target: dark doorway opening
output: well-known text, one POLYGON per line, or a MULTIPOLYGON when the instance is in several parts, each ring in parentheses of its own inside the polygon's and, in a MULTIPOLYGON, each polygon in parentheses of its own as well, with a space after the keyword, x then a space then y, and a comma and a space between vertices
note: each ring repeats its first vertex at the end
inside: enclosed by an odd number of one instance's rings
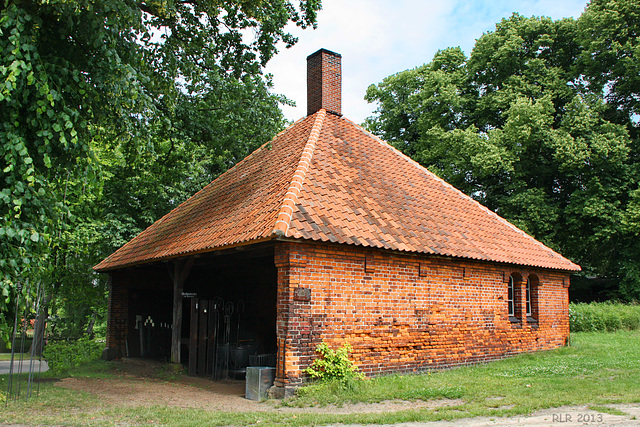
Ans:
POLYGON ((220 379, 244 377, 247 366, 275 366, 277 346, 276 337, 277 270, 274 263, 274 250, 272 246, 257 248, 245 248, 220 254, 212 254, 197 262, 185 284, 184 291, 182 361, 188 363, 188 371, 190 375, 206 376, 220 379))
POLYGON ((147 267, 132 271, 130 275, 135 278, 135 287, 129 288, 128 319, 125 355, 129 357, 139 357, 162 360, 169 359, 171 344, 172 305, 172 287, 165 265, 152 268, 147 267))

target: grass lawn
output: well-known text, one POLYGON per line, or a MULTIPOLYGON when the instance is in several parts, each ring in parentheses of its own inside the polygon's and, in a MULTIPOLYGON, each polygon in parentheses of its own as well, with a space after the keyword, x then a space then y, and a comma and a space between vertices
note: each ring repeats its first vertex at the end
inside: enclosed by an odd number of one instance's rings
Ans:
MULTIPOLYGON (((29 353, 15 353, 14 356, 14 360, 27 359, 29 359, 29 353)), ((0 353, 0 361, 10 361, 11 359, 11 353, 0 353)))
MULTIPOLYGON (((386 413, 318 414, 297 414, 269 411, 262 413, 239 413, 185 409, 164 406, 129 408, 105 405, 94 396, 64 389, 46 383, 40 385, 40 396, 27 402, 12 402, 0 405, 0 423, 88 425, 139 424, 193 425, 319 425, 341 423, 392 423, 443 420, 480 416, 496 417, 527 414, 536 410, 571 405, 588 405, 599 411, 608 411, 606 404, 640 402, 640 331, 621 331, 612 333, 572 333, 571 346, 551 351, 523 355, 496 362, 421 375, 388 376, 356 383, 347 391, 335 385, 315 385, 304 389, 300 396, 283 404, 289 406, 343 405, 352 402, 377 402, 394 399, 411 400, 454 399, 452 405, 437 408, 386 413)), ((85 369, 71 374, 76 376, 92 374, 85 369)), ((6 377, 1 378, 0 390, 6 390, 6 377)), ((116 375, 107 371, 99 375, 116 375)))

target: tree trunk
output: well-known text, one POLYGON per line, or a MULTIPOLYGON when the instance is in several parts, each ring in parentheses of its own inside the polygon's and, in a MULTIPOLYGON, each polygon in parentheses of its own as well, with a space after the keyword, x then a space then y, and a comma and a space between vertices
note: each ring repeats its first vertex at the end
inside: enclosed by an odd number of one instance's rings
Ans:
POLYGON ((52 292, 46 292, 40 304, 35 321, 33 338, 30 350, 30 354, 32 358, 41 357, 44 347, 44 338, 46 326, 46 322, 48 317, 48 305, 52 298, 52 292))
POLYGON ((93 330, 96 320, 96 314, 95 310, 92 314, 89 322, 86 329, 86 334, 91 338, 93 338, 93 330))
POLYGON ((182 328, 182 296, 183 286, 193 264, 193 258, 189 258, 185 260, 175 260, 172 272, 170 268, 170 274, 173 281, 173 287, 174 291, 173 298, 173 318, 172 331, 171 354, 171 363, 180 363, 181 332, 182 328))

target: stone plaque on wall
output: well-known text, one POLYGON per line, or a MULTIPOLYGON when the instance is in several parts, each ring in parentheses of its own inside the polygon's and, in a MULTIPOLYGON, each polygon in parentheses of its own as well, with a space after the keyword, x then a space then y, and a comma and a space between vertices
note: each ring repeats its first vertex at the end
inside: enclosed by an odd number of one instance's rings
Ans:
POLYGON ((300 288, 300 287, 294 289, 294 300, 296 301, 300 301, 307 302, 311 300, 311 289, 307 288, 300 288))

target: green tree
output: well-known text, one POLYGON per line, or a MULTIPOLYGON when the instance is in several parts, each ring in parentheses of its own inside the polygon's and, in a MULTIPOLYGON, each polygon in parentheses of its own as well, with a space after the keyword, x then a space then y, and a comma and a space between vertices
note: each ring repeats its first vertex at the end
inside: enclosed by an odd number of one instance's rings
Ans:
POLYGON ((100 209, 102 215, 103 255, 108 255, 214 179, 284 128, 285 119, 278 105, 289 101, 268 91, 270 83, 259 76, 246 76, 242 80, 218 78, 215 86, 203 93, 190 96, 183 94, 164 130, 160 132, 150 148, 143 151, 128 138, 115 145, 113 140, 108 141, 98 150, 105 176, 100 209))
MULTIPOLYGON (((637 222, 637 206, 629 203, 638 187, 634 163, 639 151, 632 123, 634 111, 605 90, 605 83, 587 76, 584 58, 589 54, 583 19, 599 16, 596 8, 612 2, 593 2, 579 20, 568 19, 528 18, 515 14, 497 24, 495 30, 479 37, 469 58, 457 47, 438 52, 429 64, 399 73, 368 89, 366 100, 379 103, 376 115, 366 121, 369 129, 387 140, 442 177, 543 242, 579 263, 584 275, 610 278, 626 284, 618 296, 633 298, 640 296, 640 278, 637 274, 637 244, 631 231, 637 222)), ((618 8, 618 25, 630 18, 624 8, 618 8)), ((638 40, 628 36, 626 43, 639 48, 638 40)), ((611 21, 601 20, 602 26, 611 25, 611 21)), ((605 37, 612 32, 603 31, 600 36, 605 37)))
POLYGON ((604 93, 604 97, 607 102, 607 116, 610 120, 627 125, 631 123, 630 130, 634 139, 638 138, 638 130, 640 110, 640 44, 638 40, 640 36, 640 4, 633 0, 593 0, 578 21, 578 37, 583 48, 580 57, 580 69, 587 81, 589 90, 594 93, 604 93))
MULTIPOLYGON (((69 203, 70 190, 84 191, 82 185, 68 185, 83 182, 99 195, 103 194, 99 174, 101 162, 114 167, 118 162, 163 159, 173 161, 173 154, 189 148, 190 140, 175 148, 181 132, 194 132, 187 128, 189 109, 213 108, 211 96, 224 96, 223 86, 249 85, 259 92, 269 85, 261 73, 262 66, 277 52, 276 45, 281 42, 290 47, 297 40, 284 30, 289 22, 302 27, 315 26, 320 0, 302 0, 297 7, 287 0, 166 1, 86 0, 0 0, 0 180, 0 316, 4 316, 18 282, 34 277, 54 282, 55 268, 64 265, 54 253, 74 214, 69 203)), ((208 154, 212 174, 216 162, 233 161, 231 155, 208 154)), ((246 139, 226 149, 237 155, 248 147, 246 139)), ((126 171, 108 169, 104 177, 126 176, 126 171)), ((0 317, 0 332, 6 337, 8 319, 0 317)), ((274 98, 264 95, 260 100, 269 103, 274 98)), ((207 144, 217 146, 213 136, 207 144)), ((174 162, 188 161, 184 156, 174 162)))
POLYGON ((582 46, 579 65, 590 92, 603 95, 605 101, 603 114, 610 121, 625 126, 631 138, 631 149, 629 155, 630 169, 627 200, 620 208, 625 210, 621 217, 620 232, 615 236, 621 253, 614 261, 619 274, 621 290, 625 294, 639 296, 640 270, 640 241, 640 216, 638 212, 640 192, 640 4, 633 0, 593 0, 578 21, 578 36, 582 46))

